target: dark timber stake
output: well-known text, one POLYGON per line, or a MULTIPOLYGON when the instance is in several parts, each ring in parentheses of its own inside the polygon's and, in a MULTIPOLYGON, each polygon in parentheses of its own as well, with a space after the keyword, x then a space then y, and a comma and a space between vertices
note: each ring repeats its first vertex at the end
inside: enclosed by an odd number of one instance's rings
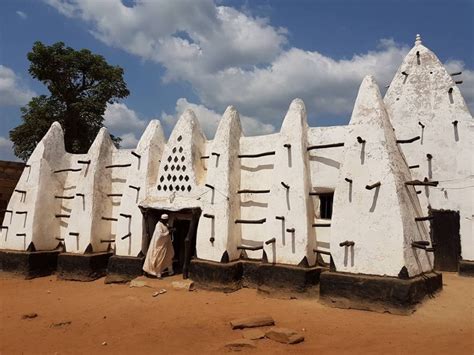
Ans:
POLYGON ((212 243, 214 243, 215 239, 216 238, 212 237, 208 240, 212 243))
POLYGON ((201 158, 201 160, 208 159, 209 159, 209 156, 201 156, 200 160, 201 158))
POLYGON ((425 128, 425 125, 423 123, 419 122, 417 123, 423 128, 425 128))
POLYGON ((274 238, 272 238, 266 241, 265 242, 266 245, 272 244, 276 242, 276 239, 274 238))
POLYGON ((427 159, 430 160, 434 157, 432 155, 428 153, 429 154, 426 154, 427 159))
POLYGON ((132 216, 128 214, 126 214, 120 213, 120 216, 127 218, 129 218, 129 220, 132 216))
POLYGON ((125 236, 121 237, 121 240, 127 239, 127 238, 131 237, 131 233, 126 234, 125 236))
POLYGON ((18 193, 25 194, 26 194, 26 191, 24 190, 15 189, 14 191, 18 193))
POLYGON ((105 166, 106 169, 113 168, 120 168, 125 167, 129 167, 133 164, 128 163, 130 164, 117 164, 105 166))
POLYGON ((291 188, 290 187, 290 186, 283 182, 281 182, 281 185, 287 189, 291 188))
POLYGON ((54 171, 54 173, 69 172, 78 172, 82 170, 82 168, 70 168, 66 169, 63 169, 54 171))
POLYGON ((107 194, 108 197, 122 197, 123 195, 124 194, 112 193, 111 194, 107 194))
POLYGON ((453 92, 453 88, 450 88, 448 91, 449 95, 450 94, 453 92))
POLYGON ((428 241, 420 240, 422 241, 414 241, 411 243, 415 243, 421 245, 427 246, 431 243, 428 241))
POLYGON ((419 165, 412 165, 408 167, 410 168, 409 169, 419 168, 421 166, 419 165))
POLYGON ((285 144, 284 143, 284 147, 288 149, 289 149, 291 148, 291 144, 287 144, 289 143, 285 144))
POLYGON ((131 151, 131 154, 139 159, 141 158, 141 155, 133 151, 131 151))
POLYGON ((56 199, 74 199, 75 196, 55 196, 56 199))
POLYGON ((26 233, 17 233, 16 236, 21 236, 26 237, 26 233))
POLYGON ((395 141, 400 144, 401 142, 401 144, 408 143, 412 143, 422 138, 419 136, 417 136, 410 139, 408 139, 402 140, 402 139, 395 141))
POLYGON ((329 223, 316 223, 312 224, 312 227, 329 227, 332 225, 329 223))
POLYGON ((371 190, 377 187, 381 186, 381 183, 379 182, 377 182, 371 185, 366 185, 366 187, 364 187, 368 190, 371 190))
POLYGON ((213 152, 210 154, 213 155, 217 157, 221 156, 220 155, 219 153, 213 152))
POLYGON ((435 218, 432 216, 425 216, 423 217, 415 217, 415 221, 423 221, 432 220, 435 218))
POLYGON ((345 181, 351 183, 353 182, 353 180, 348 178, 345 178, 345 181))
POLYGON ((263 249, 263 245, 259 246, 243 246, 241 245, 236 247, 238 248, 236 249, 241 250, 249 250, 254 251, 263 249))
POLYGON ((285 219, 285 217, 283 216, 275 216, 275 220, 276 219, 284 221, 285 219))
POLYGON ((285 230, 289 233, 294 233, 295 232, 295 228, 288 228, 285 230))
POLYGON ((78 160, 77 163, 82 164, 89 165, 91 162, 91 160, 78 160))
POLYGON ((211 214, 205 214, 207 213, 203 214, 203 217, 213 219, 215 218, 215 216, 211 214))
POLYGON ((136 186, 130 185, 129 184, 129 188, 135 189, 135 190, 139 191, 140 189, 141 188, 136 186))
POLYGON ((113 239, 108 239, 110 240, 105 239, 101 239, 100 242, 103 243, 112 243, 116 241, 113 239))
POLYGON ((6 226, 1 226, 0 229, 7 229, 10 227, 6 226))
POLYGON ((455 81, 455 84, 459 84, 458 85, 463 83, 463 81, 461 80, 457 81, 455 81))
POLYGON ((205 184, 205 186, 213 190, 215 189, 214 186, 213 186, 209 184, 205 184))
POLYGON ((55 218, 70 218, 70 215, 66 214, 57 214, 56 213, 55 218))
POLYGON ((341 247, 350 246, 354 246, 355 242, 346 240, 346 241, 339 243, 340 248, 341 247))
POLYGON ((118 218, 108 217, 101 217, 102 220, 113 221, 118 221, 118 218))
POLYGON ((238 194, 247 193, 270 193, 270 190, 255 190, 246 189, 242 190, 238 190, 237 192, 238 194))
POLYGON ((16 211, 16 214, 27 214, 27 211, 16 211))
POLYGON ((266 220, 264 217, 263 219, 255 220, 247 220, 239 219, 235 220, 235 224, 262 224, 266 222, 266 220))
POLYGON ((412 242, 411 247, 412 245, 412 248, 424 249, 425 251, 426 247, 426 246, 421 244, 415 243, 417 242, 412 242))
POLYGON ((451 123, 455 126, 457 126, 458 122, 457 120, 456 120, 451 123))
POLYGON ((77 236, 78 238, 79 234, 78 232, 69 232, 69 235, 73 236, 77 236))
POLYGON ((405 182, 405 185, 418 186, 432 186, 436 187, 438 185, 438 181, 428 181, 412 180, 414 181, 409 181, 405 182))
POLYGON ((239 153, 238 158, 256 158, 266 156, 275 155, 275 151, 271 151, 262 153, 254 154, 240 154, 239 153))
POLYGON ((308 147, 307 146, 307 151, 318 149, 324 149, 329 148, 340 147, 344 146, 344 143, 334 143, 332 144, 316 145, 308 147))
POLYGON ((460 70, 459 72, 455 72, 450 74, 452 76, 457 76, 462 74, 462 73, 460 70))
POLYGON ((366 142, 366 140, 362 139, 359 135, 357 138, 358 143, 362 144, 366 142))

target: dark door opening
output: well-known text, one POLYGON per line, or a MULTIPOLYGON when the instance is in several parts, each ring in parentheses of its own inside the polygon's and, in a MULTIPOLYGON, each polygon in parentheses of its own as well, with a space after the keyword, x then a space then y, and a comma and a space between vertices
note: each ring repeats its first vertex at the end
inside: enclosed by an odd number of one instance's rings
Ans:
POLYGON ((151 238, 161 215, 165 213, 169 215, 169 224, 172 232, 173 246, 175 254, 173 260, 174 273, 183 273, 183 278, 187 278, 191 258, 196 257, 196 237, 197 227, 201 211, 198 207, 194 209, 185 209, 177 211, 173 211, 154 209, 148 209, 143 211, 145 221, 145 231, 143 239, 142 248, 143 254, 146 255, 151 238))
POLYGON ((435 270, 444 271, 458 271, 458 264, 461 257, 460 228, 460 217, 459 212, 447 210, 431 210, 431 216, 434 217, 431 223, 431 236, 434 247, 434 266, 435 270))
MULTIPOLYGON (((185 240, 190 228, 191 220, 181 219, 174 219, 171 226, 175 229, 172 231, 173 239, 173 243, 175 255, 174 257, 173 264, 174 271, 177 273, 182 273, 185 263, 185 240)), ((195 242, 194 245, 191 245, 191 257, 195 256, 195 242)))

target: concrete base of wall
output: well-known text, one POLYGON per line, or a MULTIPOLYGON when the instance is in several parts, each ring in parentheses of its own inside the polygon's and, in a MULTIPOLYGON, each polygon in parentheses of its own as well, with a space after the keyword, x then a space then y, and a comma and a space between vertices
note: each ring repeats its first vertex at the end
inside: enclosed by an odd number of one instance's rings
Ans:
POLYGON ((51 251, 37 251, 33 252, 5 250, 0 250, 0 270, 18 275, 26 278, 27 279, 49 275, 55 272, 56 268, 59 251, 55 250, 51 251))
POLYGON ((63 253, 59 254, 58 259, 57 270, 58 278, 66 280, 83 281, 92 281, 97 279, 106 275, 106 271, 109 258, 112 256, 112 253, 104 252, 99 253, 83 254, 63 253))
POLYGON ((124 283, 144 274, 142 268, 144 263, 145 257, 141 257, 119 256, 115 255, 110 257, 108 261, 107 271, 107 275, 105 279, 105 283, 124 283))
POLYGON ((431 296, 437 291, 442 289, 442 274, 438 273, 431 273, 409 279, 402 279, 391 277, 373 276, 357 274, 349 274, 334 272, 325 272, 321 275, 320 282, 320 300, 324 303, 331 306, 341 308, 351 308, 381 312, 387 312, 397 314, 411 314, 419 303, 427 296, 431 296))
POLYGON ((474 277, 474 261, 464 260, 460 260, 458 270, 459 275, 461 276, 474 277))
POLYGON ((190 267, 190 276, 197 285, 202 288, 230 292, 237 290, 243 287, 257 288, 259 291, 271 294, 279 294, 296 293, 300 294, 313 295, 312 291, 319 281, 320 275, 323 269, 319 267, 306 268, 295 266, 276 264, 271 264, 248 260, 240 260, 227 263, 214 262, 197 259, 192 259, 190 267))

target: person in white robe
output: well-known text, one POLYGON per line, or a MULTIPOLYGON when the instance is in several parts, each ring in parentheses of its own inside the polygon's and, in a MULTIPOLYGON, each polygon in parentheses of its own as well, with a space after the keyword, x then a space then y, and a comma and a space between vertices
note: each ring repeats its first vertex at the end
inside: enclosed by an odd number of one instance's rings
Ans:
POLYGON ((170 276, 174 274, 173 269, 173 265, 174 250, 172 242, 170 230, 168 226, 168 214, 163 214, 156 226, 151 240, 143 266, 143 270, 148 274, 161 278, 163 272, 168 268, 168 275, 170 276))

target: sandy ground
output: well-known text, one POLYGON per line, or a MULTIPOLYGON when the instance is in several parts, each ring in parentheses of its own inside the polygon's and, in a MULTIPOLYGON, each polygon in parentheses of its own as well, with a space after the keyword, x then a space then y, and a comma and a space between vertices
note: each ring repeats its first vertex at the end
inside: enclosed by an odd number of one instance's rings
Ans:
POLYGON ((427 301, 411 316, 400 316, 353 310, 329 308, 312 299, 277 299, 264 296, 251 289, 245 289, 229 294, 199 290, 193 292, 172 290, 170 282, 181 278, 177 276, 162 280, 153 280, 153 287, 131 288, 127 285, 105 285, 102 279, 89 283, 58 281, 54 276, 30 280, 23 280, 0 273, 1 312, 0 317, 0 354, 31 353, 65 354, 70 353, 93 354, 97 353, 134 354, 217 354, 230 352, 222 346, 227 342, 241 337, 241 331, 231 329, 228 322, 235 318, 257 314, 271 314, 279 326, 292 328, 304 332, 305 342, 294 345, 280 344, 267 339, 256 341, 257 348, 246 352, 258 354, 339 354, 343 353, 406 354, 474 354, 474 321, 473 316, 474 278, 462 278, 454 274, 444 273, 444 290, 434 298, 427 301), (168 289, 167 293, 152 298, 153 291, 162 288, 168 289), (22 315, 33 312, 39 315, 33 319, 22 319, 22 315))

